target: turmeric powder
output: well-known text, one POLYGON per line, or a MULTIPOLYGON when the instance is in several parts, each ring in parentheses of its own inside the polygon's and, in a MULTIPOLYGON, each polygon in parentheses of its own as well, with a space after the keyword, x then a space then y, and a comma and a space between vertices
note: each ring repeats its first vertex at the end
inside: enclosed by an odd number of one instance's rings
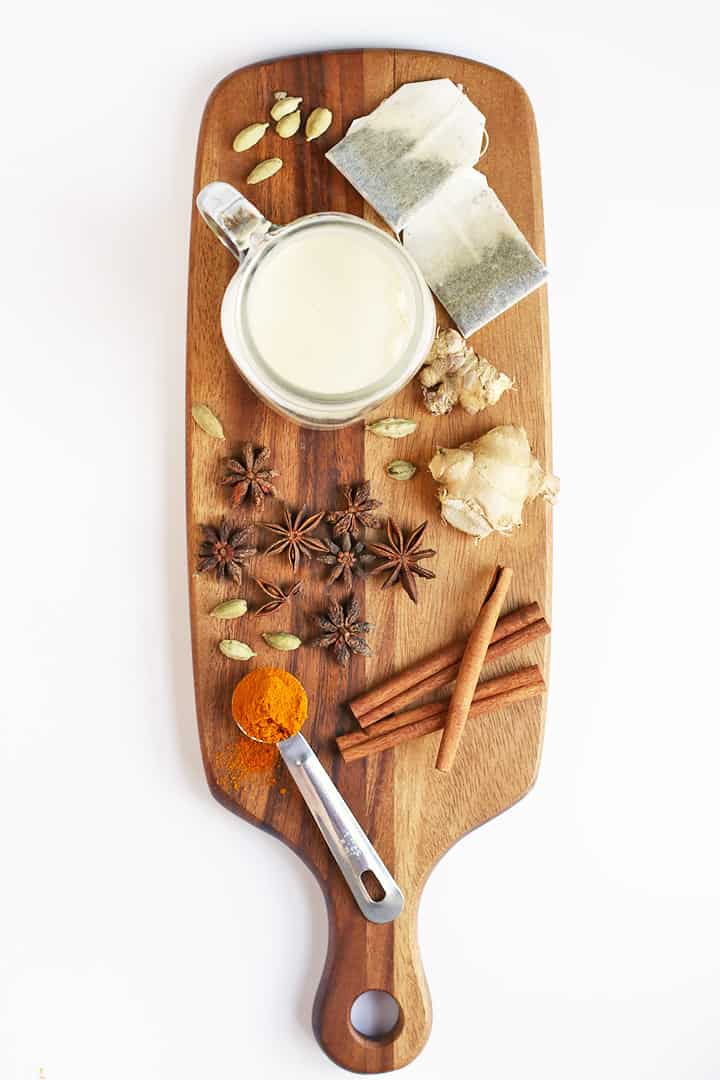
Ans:
POLYGON ((276 778, 271 774, 279 762, 278 748, 273 745, 256 743, 238 731, 231 742, 213 756, 213 770, 218 784, 226 790, 236 792, 251 778, 260 778, 261 774, 265 774, 264 779, 268 784, 277 783, 276 778))
POLYGON ((308 705, 307 695, 301 683, 287 671, 271 668, 257 668, 244 677, 235 688, 232 700, 232 718, 247 735, 264 743, 277 743, 297 733, 307 717, 308 705))

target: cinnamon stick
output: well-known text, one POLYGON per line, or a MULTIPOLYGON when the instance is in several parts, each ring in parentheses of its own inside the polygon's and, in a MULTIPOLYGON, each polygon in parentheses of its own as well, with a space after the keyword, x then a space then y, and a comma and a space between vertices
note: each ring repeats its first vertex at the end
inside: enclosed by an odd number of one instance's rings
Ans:
MULTIPOLYGON (((453 681, 467 642, 466 638, 448 645, 354 699, 348 706, 362 728, 366 727, 391 713, 397 712, 416 697, 453 681), (439 673, 455 665, 455 669, 449 676, 441 678, 439 673)), ((542 618, 541 608, 534 602, 511 612, 499 619, 492 638, 493 650, 504 640, 541 620, 545 623, 542 633, 547 633, 549 628, 542 618)), ((487 660, 494 659, 526 642, 519 640, 503 651, 498 648, 487 660)))
MULTIPOLYGON (((455 680, 460 665, 459 661, 439 671, 367 712, 358 722, 365 731, 387 716, 398 713, 419 697, 449 685, 455 680)), ((550 626, 543 617, 493 642, 488 649, 485 662, 486 665, 541 637, 550 633, 550 626)), ((499 620, 496 629, 499 629, 503 620, 499 620)))
MULTIPOLYGON (((356 730, 336 738, 337 747, 343 752, 349 748, 367 743, 370 739, 397 730, 421 720, 447 714, 448 700, 446 699, 419 706, 391 716, 374 724, 368 729, 356 730)), ((473 698, 473 705, 494 696, 522 686, 544 684, 540 669, 536 664, 479 683, 473 698)))
POLYGON ((481 609, 468 641, 460 665, 453 690, 435 767, 445 773, 452 768, 472 702, 473 696, 500 613, 509 589, 513 574, 512 568, 499 566, 494 583, 481 609))
MULTIPOLYGON (((342 751, 343 760, 349 763, 392 748, 442 729, 446 724, 447 711, 405 725, 395 730, 373 737, 365 737, 363 742, 349 746, 342 751)), ((471 706, 468 715, 468 719, 474 719, 511 704, 522 702, 542 694, 546 688, 541 676, 540 681, 522 685, 482 700, 471 706)))

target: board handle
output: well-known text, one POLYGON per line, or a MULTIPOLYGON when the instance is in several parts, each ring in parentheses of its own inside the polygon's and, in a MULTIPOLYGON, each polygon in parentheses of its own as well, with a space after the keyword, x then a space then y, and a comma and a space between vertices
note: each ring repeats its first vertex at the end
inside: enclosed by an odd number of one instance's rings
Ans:
POLYGON ((331 878, 325 882, 329 921, 329 942, 326 964, 314 1003, 313 1026, 317 1040, 327 1055, 339 1066, 358 1073, 373 1074, 399 1069, 409 1063, 421 1052, 430 1034, 432 1019, 431 1001, 418 946, 416 906, 407 903, 402 913, 394 922, 382 925, 367 922, 361 915, 343 881, 333 868, 331 878), (399 1008, 398 1020, 392 1030, 377 1038, 370 1038, 355 1030, 351 1020, 352 1005, 361 994, 373 990, 385 991, 394 998, 399 1008))

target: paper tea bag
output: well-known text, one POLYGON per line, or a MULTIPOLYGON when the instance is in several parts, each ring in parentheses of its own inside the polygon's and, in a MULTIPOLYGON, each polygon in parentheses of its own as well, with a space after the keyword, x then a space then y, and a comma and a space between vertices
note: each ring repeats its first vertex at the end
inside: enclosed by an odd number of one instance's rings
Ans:
POLYGON ((431 202, 413 216, 404 231, 403 243, 416 261, 427 283, 446 309, 463 336, 467 337, 539 286, 547 278, 547 270, 538 258, 482 174, 470 167, 457 171, 431 202))
POLYGON ((479 159, 485 124, 485 117, 454 82, 446 78, 402 85, 370 114, 353 121, 343 139, 325 155, 398 234, 418 211, 428 204, 458 168, 473 166, 479 159))

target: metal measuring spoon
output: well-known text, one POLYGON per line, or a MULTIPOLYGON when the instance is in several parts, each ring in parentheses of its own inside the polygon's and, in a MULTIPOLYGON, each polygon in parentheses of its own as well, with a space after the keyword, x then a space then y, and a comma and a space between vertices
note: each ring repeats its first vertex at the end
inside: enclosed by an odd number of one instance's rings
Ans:
MULTIPOLYGON (((403 909, 404 896, 319 760, 303 736, 299 732, 276 744, 283 759, 305 802, 320 830, 363 915, 372 923, 388 923, 397 918, 403 909), (373 899, 362 878, 367 872, 373 875, 384 894, 380 899, 373 899)), ((240 728, 247 737, 257 742, 264 742, 249 734, 239 723, 240 728)))

